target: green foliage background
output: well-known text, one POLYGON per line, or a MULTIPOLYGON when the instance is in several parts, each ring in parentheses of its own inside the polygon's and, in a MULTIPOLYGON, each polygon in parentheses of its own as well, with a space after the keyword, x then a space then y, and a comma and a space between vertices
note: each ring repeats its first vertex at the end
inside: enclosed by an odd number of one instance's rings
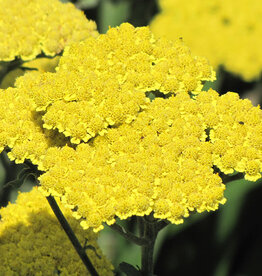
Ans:
MULTIPOLYGON (((253 183, 243 180, 237 180, 228 184, 225 194, 228 200, 225 206, 221 206, 217 212, 200 214, 194 214, 181 225, 171 225, 162 230, 157 240, 155 255, 156 266, 155 271, 157 275, 212 275, 216 276, 239 275, 262 275, 261 261, 262 257, 262 227, 261 216, 262 206, 261 202, 262 194, 262 180, 253 183)), ((77 0, 72 2, 79 8, 83 10, 88 18, 96 21, 100 32, 105 33, 109 25, 113 27, 127 21, 136 26, 143 26, 148 24, 158 10, 157 0, 77 0)), ((5 206, 8 201, 15 202, 18 190, 28 191, 34 183, 34 179, 31 175, 27 179, 19 178, 19 174, 25 169, 25 165, 16 165, 8 160, 4 152, 1 156, 0 169, 0 206, 5 206), (5 186, 11 181, 11 185, 5 186)), ((140 248, 127 242, 107 227, 101 232, 100 244, 116 267, 123 261, 135 265, 140 265, 140 248)), ((261 82, 247 83, 219 68, 217 81, 213 83, 206 83, 205 89, 211 87, 224 94, 228 90, 240 92, 241 97, 245 97, 247 91, 252 91, 251 97, 261 101, 261 90, 257 89, 261 86, 261 82)), ((119 223, 133 231, 137 231, 134 218, 119 223)), ((118 270, 117 275, 123 275, 118 270)), ((70 2, 65 0, 61 2, 70 2)))

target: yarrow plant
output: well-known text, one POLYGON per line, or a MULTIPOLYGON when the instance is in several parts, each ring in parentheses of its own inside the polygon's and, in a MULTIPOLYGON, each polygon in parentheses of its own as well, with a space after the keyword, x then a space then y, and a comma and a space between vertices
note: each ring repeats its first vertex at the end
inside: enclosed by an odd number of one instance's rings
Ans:
POLYGON ((190 1, 176 0, 158 0, 161 12, 154 18, 150 25, 153 33, 159 36, 164 36, 170 39, 175 39, 180 36, 184 38, 194 53, 208 57, 212 65, 216 68, 220 65, 224 66, 226 70, 240 76, 247 81, 253 81, 261 76, 262 68, 261 41, 262 23, 261 18, 262 6, 260 0, 242 0, 238 1, 230 0, 223 1, 217 0, 212 1, 204 0, 194 0, 190 1))
MULTIPOLYGON (((0 112, 0 149, 8 151, 9 158, 17 163, 31 162, 38 170, 39 191, 45 196, 62 225, 65 224, 54 197, 61 199, 61 204, 71 210, 69 213, 78 220, 84 231, 100 232, 106 224, 142 248, 141 275, 153 275, 153 251, 158 232, 169 224, 180 224, 194 212, 213 211, 226 202, 224 195, 225 185, 232 178, 243 177, 251 182, 261 178, 262 166, 262 112, 259 106, 254 107, 249 100, 241 100, 237 93, 229 92, 221 97, 215 90, 202 91, 204 81, 215 81, 215 73, 205 58, 193 55, 181 39, 170 41, 163 38, 156 38, 147 27, 136 28, 127 22, 118 27, 109 29, 107 33, 96 36, 90 35, 85 40, 72 42, 63 52, 55 72, 29 71, 23 76, 17 78, 14 86, 0 91, 0 103, 3 107, 0 112), (116 223, 117 218, 124 220, 134 216, 139 220, 140 230, 140 237, 128 232, 116 223)), ((78 252, 85 264, 83 249, 78 252)), ((70 230, 67 235, 72 238, 70 230)))

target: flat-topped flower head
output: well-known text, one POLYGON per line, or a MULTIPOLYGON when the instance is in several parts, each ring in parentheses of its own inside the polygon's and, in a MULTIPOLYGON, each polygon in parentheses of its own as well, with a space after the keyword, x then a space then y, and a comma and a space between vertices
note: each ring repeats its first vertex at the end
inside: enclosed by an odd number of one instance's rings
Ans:
POLYGON ((49 149, 42 166, 47 172, 40 177, 41 189, 47 194, 51 193, 62 198, 62 202, 72 209, 76 218, 81 219, 81 225, 85 228, 93 227, 96 232, 103 228, 102 222, 110 224, 114 223, 116 218, 125 219, 134 215, 139 216, 149 215, 152 211, 155 218, 166 219, 175 224, 182 223, 184 218, 189 216, 190 212, 195 210, 199 212, 216 210, 220 204, 225 203, 224 193, 225 187, 220 176, 216 171, 220 170, 225 174, 236 172, 242 172, 247 180, 255 181, 261 177, 262 167, 262 112, 259 107, 255 107, 247 100, 240 100, 237 94, 232 92, 222 96, 212 90, 201 92, 194 99, 186 93, 182 93, 167 99, 157 98, 129 124, 125 124, 108 130, 107 134, 95 137, 90 143, 77 145, 76 150, 69 147, 49 149))
POLYGON ((212 90, 202 92, 202 81, 214 79, 214 73, 204 58, 194 57, 180 39, 173 42, 162 39, 155 39, 148 27, 136 28, 126 22, 119 27, 110 29, 107 34, 89 38, 79 43, 72 43, 64 52, 55 73, 31 72, 16 80, 16 88, 3 89, 0 101, 10 103, 9 113, 2 112, 0 123, 4 121, 2 149, 7 145, 12 149, 9 156, 17 161, 31 159, 45 173, 40 177, 41 191, 46 195, 52 194, 61 198, 63 204, 70 208, 83 227, 98 231, 103 228, 103 223, 113 224, 117 217, 124 219, 135 215, 140 216, 152 214, 156 218, 168 220, 172 223, 178 224, 193 211, 199 212, 216 210, 220 204, 225 203, 224 192, 225 186, 218 172, 229 174, 236 172, 242 173, 247 180, 255 181, 261 177, 262 165, 262 112, 259 107, 253 107, 249 100, 240 100, 237 94, 230 92, 222 96, 212 90), (11 133, 5 131, 9 116, 13 116, 16 122, 11 133), (29 104, 21 102, 24 97, 29 104), (35 137, 41 137, 41 144, 35 137), (30 126, 25 128, 18 126, 30 126))
POLYGON ((43 0, 0 0, 0 61, 11 61, 17 58, 24 60, 31 60, 41 53, 43 53, 48 56, 53 56, 59 54, 64 48, 67 45, 74 41, 80 41, 90 36, 97 36, 96 25, 93 21, 87 20, 83 12, 75 8, 73 4, 69 3, 64 4, 57 0, 51 0, 47 1, 43 0))
MULTIPOLYGON (((3 275, 19 275, 23 276, 28 275, 90 275, 83 264, 63 230, 60 226, 45 198, 38 190, 37 188, 33 188, 33 190, 27 193, 20 193, 15 204, 10 204, 6 207, 0 209, 0 271, 6 273, 3 275)), ((89 258, 99 275, 113 275, 113 266, 103 255, 97 243, 97 235, 92 231, 85 231, 80 227, 78 222, 70 215, 70 210, 61 207, 80 243, 84 245, 86 240, 90 247, 86 251, 89 258)))
POLYGON ((97 135, 104 135, 108 127, 117 126, 124 123, 130 123, 136 118, 137 114, 149 104, 147 93, 156 91, 166 95, 170 94, 189 93, 196 94, 200 92, 203 85, 202 82, 208 80, 214 80, 215 74, 205 58, 193 56, 181 40, 172 42, 161 39, 155 39, 148 27, 136 28, 125 22, 119 27, 109 29, 108 33, 95 38, 91 37, 80 43, 73 43, 70 47, 66 48, 55 73, 48 73, 36 76, 28 75, 17 80, 17 87, 25 89, 36 105, 36 111, 43 111, 44 128, 57 130, 70 138, 72 143, 78 144, 82 141, 86 142, 97 135))
POLYGON ((261 36, 262 30, 262 19, 261 21, 262 6, 260 0, 242 0, 238 1, 232 0, 215 0, 211 1, 207 0, 194 0, 190 1, 176 0, 159 0, 161 11, 153 20, 151 24, 151 28, 154 34, 175 40, 178 36, 182 36, 194 54, 206 56, 210 61, 212 66, 216 67, 222 65, 229 71, 240 76, 247 81, 251 81, 259 77, 262 71, 262 59, 261 46, 262 40, 261 36))

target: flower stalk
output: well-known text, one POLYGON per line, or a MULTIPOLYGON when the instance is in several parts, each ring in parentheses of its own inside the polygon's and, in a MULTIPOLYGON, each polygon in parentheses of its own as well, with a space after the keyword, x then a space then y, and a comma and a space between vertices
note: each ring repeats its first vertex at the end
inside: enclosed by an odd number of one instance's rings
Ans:
POLYGON ((116 224, 110 225, 110 227, 111 229, 118 233, 125 238, 131 242, 135 243, 136 245, 141 246, 145 245, 149 242, 145 239, 140 237, 135 236, 134 234, 129 232, 125 229, 119 225, 115 223, 116 224))
POLYGON ((46 197, 48 201, 48 202, 57 218, 60 224, 64 230, 71 242, 78 254, 87 269, 92 276, 99 276, 99 275, 94 267, 86 254, 84 246, 83 248, 75 235, 73 231, 68 222, 61 211, 54 197, 52 196, 48 196, 46 197))
POLYGON ((141 259, 142 257, 141 264, 141 269, 142 275, 154 276, 153 270, 154 268, 153 258, 155 241, 158 233, 156 225, 154 222, 151 217, 144 217, 143 220, 144 221, 143 226, 142 232, 143 238, 147 239, 147 244, 141 246, 141 259))
POLYGON ((117 224, 110 225, 111 229, 118 233, 129 241, 134 243, 139 246, 141 246, 141 275, 146 276, 154 276, 154 247, 157 236, 160 231, 170 223, 168 221, 155 219, 152 212, 149 216, 137 217, 138 226, 140 234, 139 237, 136 236, 117 224))
POLYGON ((145 216, 141 218, 140 218, 139 222, 140 234, 141 238, 147 240, 147 243, 142 245, 141 248, 141 271, 142 275, 147 276, 154 276, 154 247, 158 233, 165 227, 170 223, 163 220, 159 220, 153 217, 153 213, 152 212, 149 216, 145 216))

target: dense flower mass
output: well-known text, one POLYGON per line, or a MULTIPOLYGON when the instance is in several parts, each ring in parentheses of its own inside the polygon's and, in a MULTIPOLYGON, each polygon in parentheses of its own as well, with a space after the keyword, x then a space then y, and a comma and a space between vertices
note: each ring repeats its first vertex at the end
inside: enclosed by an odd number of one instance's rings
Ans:
POLYGON ((192 56, 188 48, 179 40, 173 43, 162 39, 155 40, 148 27, 136 28, 126 22, 119 27, 110 29, 107 33, 96 38, 91 37, 80 43, 75 43, 65 50, 55 74, 48 73, 37 76, 30 75, 17 81, 17 86, 26 90, 36 105, 36 110, 45 112, 43 119, 45 129, 57 129, 65 135, 70 137, 72 143, 78 144, 82 141, 87 141, 98 134, 103 135, 109 126, 116 126, 123 123, 130 123, 137 115, 140 110, 145 108, 149 101, 144 92, 157 91, 165 94, 172 93, 178 94, 184 92, 196 94, 201 91, 203 80, 214 80, 214 74, 206 59, 192 56))
POLYGON ((11 149, 8 156, 19 164, 28 158, 35 164, 40 165, 47 148, 54 146, 63 146, 70 141, 77 144, 83 141, 87 141, 98 134, 103 135, 108 127, 117 126, 123 123, 130 123, 149 103, 146 93, 157 89, 164 94, 192 93, 198 94, 202 87, 201 81, 214 79, 214 73, 204 58, 192 57, 187 47, 180 41, 172 43, 162 40, 155 40, 147 27, 135 28, 128 24, 124 24, 117 28, 112 28, 106 35, 102 35, 97 38, 90 38, 81 43, 74 44, 65 51, 56 73, 42 73, 47 70, 52 71, 57 61, 48 61, 41 59, 26 63, 25 67, 38 69, 38 71, 31 71, 17 80, 16 87, 0 91, 0 101, 2 108, 0 114, 1 143, 0 152, 7 146, 11 149), (126 52, 132 44, 136 45, 131 49, 126 52), (144 55, 144 61, 140 57, 144 55))
MULTIPOLYGON (((7 207, 0 209, 0 270, 3 275, 8 275, 12 276, 19 275, 23 276, 28 275, 88 275, 86 269, 66 235, 58 223, 53 213, 46 200, 35 187, 31 192, 19 194, 16 204, 9 204, 7 207)), ((79 225, 76 220, 71 217, 69 210, 63 208, 63 212, 67 216, 68 220, 80 242, 84 245, 86 240, 88 245, 93 247, 87 248, 86 252, 92 263, 100 275, 113 275, 113 268, 109 261, 105 258, 97 244, 97 235, 92 231, 84 231, 79 225)))
POLYGON ((114 223, 116 215, 122 219, 135 215, 140 216, 147 215, 154 211, 154 217, 168 220, 177 224, 183 222, 183 218, 188 216, 190 211, 204 212, 217 209, 219 204, 226 201, 223 194, 225 187, 219 175, 215 172, 216 168, 227 174, 237 171, 244 173, 247 180, 255 181, 261 177, 262 165, 262 123, 262 111, 257 107, 253 107, 249 100, 240 100, 237 93, 231 93, 221 96, 215 91, 211 90, 207 92, 201 92, 194 99, 184 92, 166 99, 157 98, 130 124, 124 124, 116 128, 109 129, 106 135, 97 137, 91 142, 87 144, 80 144, 75 150, 69 147, 49 149, 43 165, 47 172, 39 178, 45 192, 60 196, 65 204, 72 208, 77 218, 82 218, 81 225, 85 228, 93 227, 96 232, 103 228, 102 222, 114 223))
POLYGON ((213 66, 224 65, 227 70, 242 76, 245 80, 249 81, 260 76, 262 69, 261 39, 262 27, 261 12, 262 14, 262 6, 260 0, 225 0, 227 1, 215 0, 211 1, 207 0, 193 0, 189 1, 177 0, 159 0, 161 11, 155 18, 151 24, 152 31, 159 36, 165 36, 170 39, 173 39, 182 36, 191 49, 194 54, 207 56, 213 66))
POLYGON ((47 1, 43 0, 0 0, 0 61, 9 61, 13 60, 17 57, 23 60, 30 60, 34 58, 42 52, 48 56, 53 56, 61 52, 65 46, 74 41, 80 41, 90 36, 97 36, 96 25, 93 21, 88 21, 83 13, 75 8, 73 4, 69 3, 64 4, 57 0, 51 0, 47 1))
POLYGON ((41 114, 36 113, 34 110, 34 102, 27 96, 26 91, 22 90, 22 89, 18 91, 16 88, 9 88, 5 90, 0 90, 0 104, 2 107, 0 110, 0 153, 8 146, 11 150, 8 154, 9 158, 16 161, 16 163, 23 163, 25 159, 31 160, 34 164, 38 164, 45 154, 48 147, 55 146, 63 146, 66 142, 67 139, 62 135, 55 131, 44 130, 42 126, 41 114))
POLYGON ((224 192, 225 186, 218 172, 229 174, 236 172, 243 173, 246 179, 255 181, 261 177, 262 165, 262 112, 259 107, 255 107, 247 100, 240 100, 237 94, 232 92, 222 96, 212 90, 202 92, 203 81, 215 79, 212 68, 204 58, 194 57, 180 39, 173 42, 161 38, 155 39, 148 27, 136 28, 126 23, 96 38, 90 37, 79 43, 72 43, 64 52, 55 73, 33 71, 16 80, 16 87, 1 91, 0 98, 3 108, 0 114, 1 144, 0 150, 7 146, 11 149, 8 156, 20 163, 29 158, 41 170, 45 172, 40 178, 41 190, 45 195, 51 194, 60 197, 63 203, 71 209, 75 217, 81 220, 82 228, 93 228, 96 232, 103 228, 102 223, 113 224, 117 217, 124 219, 134 215, 141 216, 153 214, 155 218, 166 219, 173 223, 182 223, 191 211, 203 212, 217 209, 219 205, 225 203, 224 192))

